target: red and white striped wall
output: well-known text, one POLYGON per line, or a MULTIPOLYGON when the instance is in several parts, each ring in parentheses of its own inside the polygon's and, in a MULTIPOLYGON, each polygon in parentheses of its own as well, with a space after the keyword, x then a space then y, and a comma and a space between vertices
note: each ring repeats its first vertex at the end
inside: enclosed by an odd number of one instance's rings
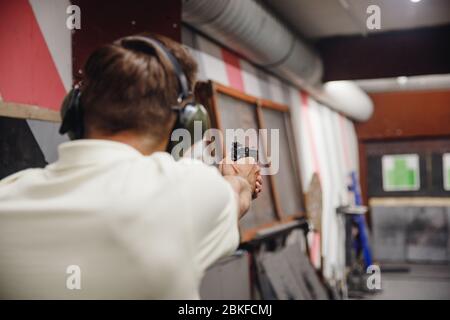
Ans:
POLYGON ((70 4, 68 0, 14 0, 14 1, 0 1, 0 54, 0 93, 4 101, 36 105, 54 110, 58 110, 62 99, 71 85, 72 80, 71 51, 71 34, 66 25, 66 8, 70 4))

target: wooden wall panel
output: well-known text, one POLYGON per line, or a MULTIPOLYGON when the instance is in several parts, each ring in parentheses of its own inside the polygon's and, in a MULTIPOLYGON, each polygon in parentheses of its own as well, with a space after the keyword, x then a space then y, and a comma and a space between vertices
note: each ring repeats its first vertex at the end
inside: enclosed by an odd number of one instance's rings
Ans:
POLYGON ((450 90, 441 90, 437 91, 394 92, 380 93, 372 93, 370 96, 374 103, 374 115, 366 122, 356 124, 356 129, 357 135, 359 140, 422 137, 429 137, 446 135, 450 135, 450 90))

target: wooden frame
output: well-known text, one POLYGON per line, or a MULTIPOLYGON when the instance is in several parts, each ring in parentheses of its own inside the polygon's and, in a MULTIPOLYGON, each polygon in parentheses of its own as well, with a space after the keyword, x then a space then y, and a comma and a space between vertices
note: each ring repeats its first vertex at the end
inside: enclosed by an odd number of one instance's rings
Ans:
POLYGON ((54 122, 60 122, 61 120, 59 112, 52 110, 43 108, 36 106, 17 103, 12 103, 0 101, 0 116, 12 118, 40 120, 54 122))
MULTIPOLYGON (((224 128, 218 106, 217 93, 223 94, 250 104, 255 106, 256 121, 258 128, 266 128, 263 112, 264 108, 290 114, 288 106, 274 102, 270 100, 258 98, 229 87, 223 85, 213 81, 199 82, 195 89, 195 95, 197 100, 205 105, 210 115, 212 126, 223 132, 224 128)), ((282 208, 279 195, 279 191, 276 184, 274 175, 269 175, 268 178, 270 182, 270 193, 275 210, 274 215, 276 221, 264 224, 252 229, 245 230, 241 236, 241 242, 251 241, 260 230, 268 228, 293 221, 297 218, 305 216, 304 201, 304 195, 302 190, 300 173, 297 160, 294 156, 293 162, 298 180, 298 184, 300 189, 300 197, 302 206, 301 211, 289 214, 285 213, 282 208)), ((289 146, 295 156, 297 151, 295 145, 288 141, 289 146)), ((267 141, 263 141, 262 146, 265 152, 267 149, 267 141)), ((221 140, 222 148, 225 148, 222 141, 221 140)), ((287 133, 292 135, 292 131, 287 133)))

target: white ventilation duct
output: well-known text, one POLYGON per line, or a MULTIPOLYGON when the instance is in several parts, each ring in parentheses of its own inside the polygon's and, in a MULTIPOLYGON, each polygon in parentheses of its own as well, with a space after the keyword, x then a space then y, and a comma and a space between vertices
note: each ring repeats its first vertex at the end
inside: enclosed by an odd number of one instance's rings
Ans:
POLYGON ((266 69, 296 85, 301 86, 306 83, 312 85, 319 83, 322 75, 322 62, 316 53, 308 46, 302 42, 268 11, 255 1, 251 0, 240 1, 230 0, 183 0, 183 11, 182 18, 184 22, 244 56, 252 62, 266 69))
POLYGON ((372 101, 368 95, 352 81, 331 81, 324 84, 323 90, 328 99, 332 102, 332 107, 336 110, 355 119, 355 120, 364 121, 368 120, 372 115, 374 106, 372 101))
POLYGON ((253 0, 183 0, 182 21, 207 35, 223 45, 232 49, 250 61, 298 87, 307 90, 320 102, 352 118, 362 121, 369 118, 373 109, 372 103, 367 95, 355 85, 350 82, 338 84, 327 84, 327 89, 319 87, 323 71, 323 66, 319 56, 312 48, 302 41, 271 13, 257 2, 253 0), (341 89, 345 91, 337 92, 341 89))

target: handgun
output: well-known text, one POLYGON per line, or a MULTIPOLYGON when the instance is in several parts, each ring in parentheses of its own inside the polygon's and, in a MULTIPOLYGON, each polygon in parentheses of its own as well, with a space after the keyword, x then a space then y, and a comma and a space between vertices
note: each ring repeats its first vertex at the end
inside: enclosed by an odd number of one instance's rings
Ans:
POLYGON ((248 157, 252 157, 258 164, 258 151, 257 149, 253 149, 243 145, 236 141, 232 143, 231 153, 231 157, 233 161, 236 161, 242 158, 248 157))

